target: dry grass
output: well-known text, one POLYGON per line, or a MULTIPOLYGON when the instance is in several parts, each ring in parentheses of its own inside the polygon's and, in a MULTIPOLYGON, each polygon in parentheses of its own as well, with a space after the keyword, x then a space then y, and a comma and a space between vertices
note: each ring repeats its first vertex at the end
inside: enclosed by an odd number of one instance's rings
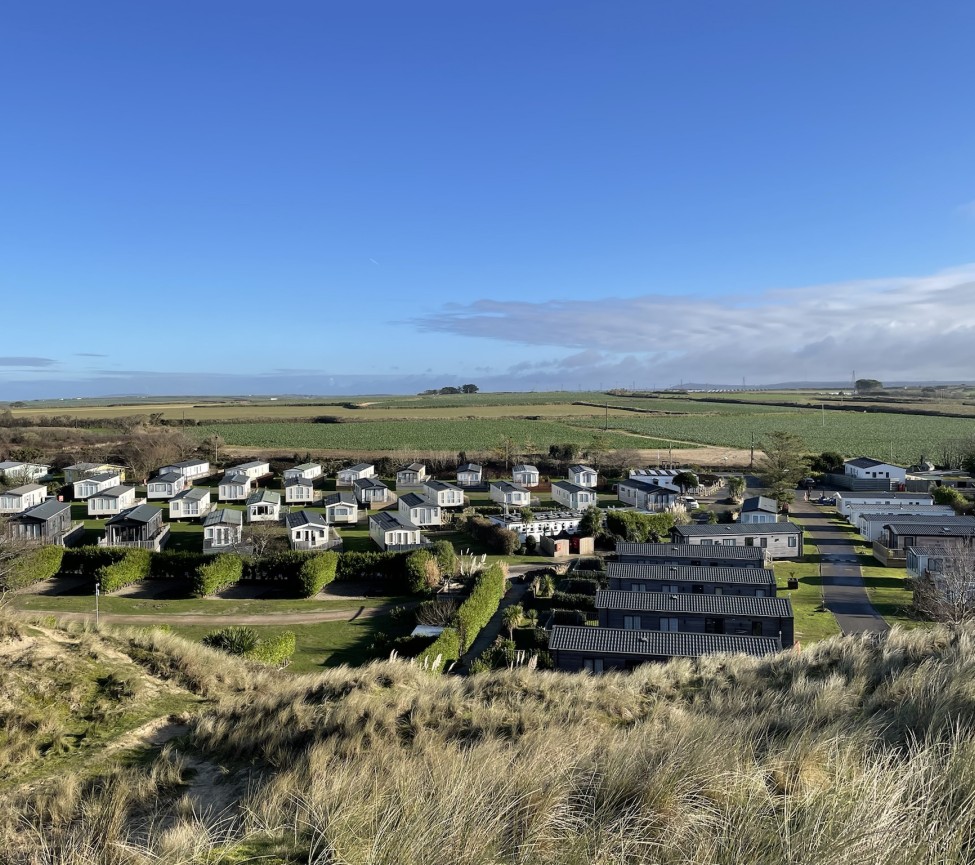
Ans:
POLYGON ((386 663, 293 678, 265 672, 160 632, 90 635, 92 650, 121 652, 154 678, 192 691, 208 701, 188 722, 189 733, 137 765, 107 765, 101 770, 9 790, 0 824, 0 845, 13 865, 288 862, 429 865, 624 863, 794 863, 798 865, 876 862, 904 865, 971 862, 975 811, 975 631, 894 631, 886 638, 836 638, 770 659, 716 658, 643 667, 631 674, 590 677, 519 670, 435 679, 406 664, 386 663))

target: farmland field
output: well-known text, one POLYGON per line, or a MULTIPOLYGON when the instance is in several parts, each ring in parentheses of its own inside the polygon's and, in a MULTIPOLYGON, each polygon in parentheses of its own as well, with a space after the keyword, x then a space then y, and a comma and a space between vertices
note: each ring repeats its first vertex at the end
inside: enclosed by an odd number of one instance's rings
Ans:
POLYGON ((219 434, 229 446, 277 448, 294 448, 300 450, 333 449, 337 450, 390 451, 406 448, 420 450, 485 451, 497 446, 504 436, 510 436, 519 446, 531 441, 538 450, 547 451, 549 444, 573 443, 584 446, 591 443, 595 435, 604 436, 608 448, 667 448, 668 441, 632 436, 610 430, 605 435, 595 422, 592 427, 579 427, 575 418, 571 424, 548 420, 535 421, 514 419, 432 420, 399 420, 328 424, 304 423, 266 423, 210 424, 193 428, 193 434, 203 438, 213 434, 219 434))
MULTIPOLYGON (((609 416, 610 429, 625 430, 666 440, 670 439, 746 448, 754 441, 757 446, 764 435, 777 429, 800 435, 811 452, 833 450, 849 455, 862 455, 907 464, 915 463, 922 454, 937 460, 945 447, 956 441, 975 436, 975 421, 959 418, 945 418, 916 415, 825 411, 825 420, 822 412, 800 409, 787 410, 756 406, 730 405, 728 413, 710 403, 713 413, 682 416, 609 416)), ((602 427, 601 420, 581 418, 573 421, 574 426, 602 427)))

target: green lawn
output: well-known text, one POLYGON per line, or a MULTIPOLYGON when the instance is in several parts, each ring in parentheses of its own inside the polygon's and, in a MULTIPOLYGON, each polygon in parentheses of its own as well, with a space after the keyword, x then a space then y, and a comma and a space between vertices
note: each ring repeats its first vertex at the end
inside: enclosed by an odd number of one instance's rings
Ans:
POLYGON ((795 637, 798 642, 810 642, 839 634, 840 629, 833 615, 822 607, 822 583, 819 573, 819 561, 798 563, 789 561, 778 561, 774 565, 779 596, 789 598, 792 604, 795 622, 795 637), (786 581, 793 575, 799 580, 799 588, 795 590, 788 590, 786 581))
MULTIPOLYGON (((296 651, 287 670, 293 673, 305 673, 346 664, 351 666, 359 665, 376 658, 386 656, 385 652, 377 654, 372 648, 373 641, 382 633, 396 637, 408 633, 413 625, 396 622, 389 614, 352 621, 342 621, 297 625, 275 626, 251 626, 262 638, 291 630, 296 636, 296 651)), ((203 626, 192 626, 172 625, 167 628, 173 633, 197 641, 214 628, 203 626)))
POLYGON ((909 587, 906 570, 902 568, 890 568, 879 565, 861 566, 868 596, 872 604, 890 625, 898 625, 906 628, 927 627, 933 623, 914 618, 911 611, 913 599, 912 591, 909 587))
MULTIPOLYGON (((191 615, 243 616, 349 610, 353 611, 361 607, 374 607, 391 602, 408 600, 403 598, 356 598, 329 600, 298 599, 238 600, 206 599, 174 599, 158 600, 103 596, 99 600, 100 612, 121 615, 172 616, 191 615)), ((25 595, 14 596, 11 600, 11 606, 25 611, 36 610, 63 612, 94 612, 94 599, 92 595, 74 596, 25 595)))

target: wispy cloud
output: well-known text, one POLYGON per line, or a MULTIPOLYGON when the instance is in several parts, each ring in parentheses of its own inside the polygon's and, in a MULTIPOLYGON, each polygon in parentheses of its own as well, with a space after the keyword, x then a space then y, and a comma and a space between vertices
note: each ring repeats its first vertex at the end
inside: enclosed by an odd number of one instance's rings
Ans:
MULTIPOLYGON (((548 370, 568 375, 605 365, 629 378, 619 365, 662 383, 680 378, 734 383, 744 375, 754 382, 845 377, 854 367, 874 377, 975 379, 975 264, 926 276, 880 279, 766 291, 753 295, 735 294, 722 297, 648 295, 577 301, 502 302, 482 299, 466 306, 452 306, 412 322, 421 330, 573 351, 547 363, 548 370)), ((511 369, 514 374, 543 369, 547 364, 536 362, 511 369)))
POLYGON ((85 352, 78 352, 73 355, 78 357, 101 358, 106 358, 110 356, 106 354, 85 352))
POLYGON ((0 359, 0 366, 21 367, 44 368, 50 367, 56 365, 57 361, 49 358, 25 356, 2 356, 0 359))
POLYGON ((957 212, 967 217, 975 218, 975 199, 959 205, 956 207, 957 212))

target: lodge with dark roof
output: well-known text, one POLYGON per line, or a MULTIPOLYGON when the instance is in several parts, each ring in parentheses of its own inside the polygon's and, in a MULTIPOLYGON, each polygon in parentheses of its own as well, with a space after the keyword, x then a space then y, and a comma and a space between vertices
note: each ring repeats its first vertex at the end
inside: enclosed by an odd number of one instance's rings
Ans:
POLYGON ((743 654, 760 657, 778 652, 781 648, 778 639, 769 637, 681 632, 667 632, 579 626, 557 626, 552 629, 549 646, 556 668, 565 671, 585 671, 596 673, 612 670, 629 670, 647 662, 664 661, 677 657, 694 658, 714 653, 743 654))
POLYGON ((784 648, 793 644, 793 612, 789 598, 714 594, 643 592, 603 590, 596 593, 595 603, 600 627, 671 632, 684 632, 774 637, 779 639, 784 648))
POLYGON ((607 566, 608 588, 615 590, 641 592, 695 593, 764 596, 775 596, 777 591, 774 571, 769 568, 745 567, 699 567, 646 563, 609 562, 607 566))
POLYGON ((640 543, 620 541, 616 543, 616 555, 620 562, 635 563, 673 564, 702 567, 742 567, 765 568, 771 566, 771 556, 767 549, 757 546, 738 546, 706 544, 672 543, 640 543))

